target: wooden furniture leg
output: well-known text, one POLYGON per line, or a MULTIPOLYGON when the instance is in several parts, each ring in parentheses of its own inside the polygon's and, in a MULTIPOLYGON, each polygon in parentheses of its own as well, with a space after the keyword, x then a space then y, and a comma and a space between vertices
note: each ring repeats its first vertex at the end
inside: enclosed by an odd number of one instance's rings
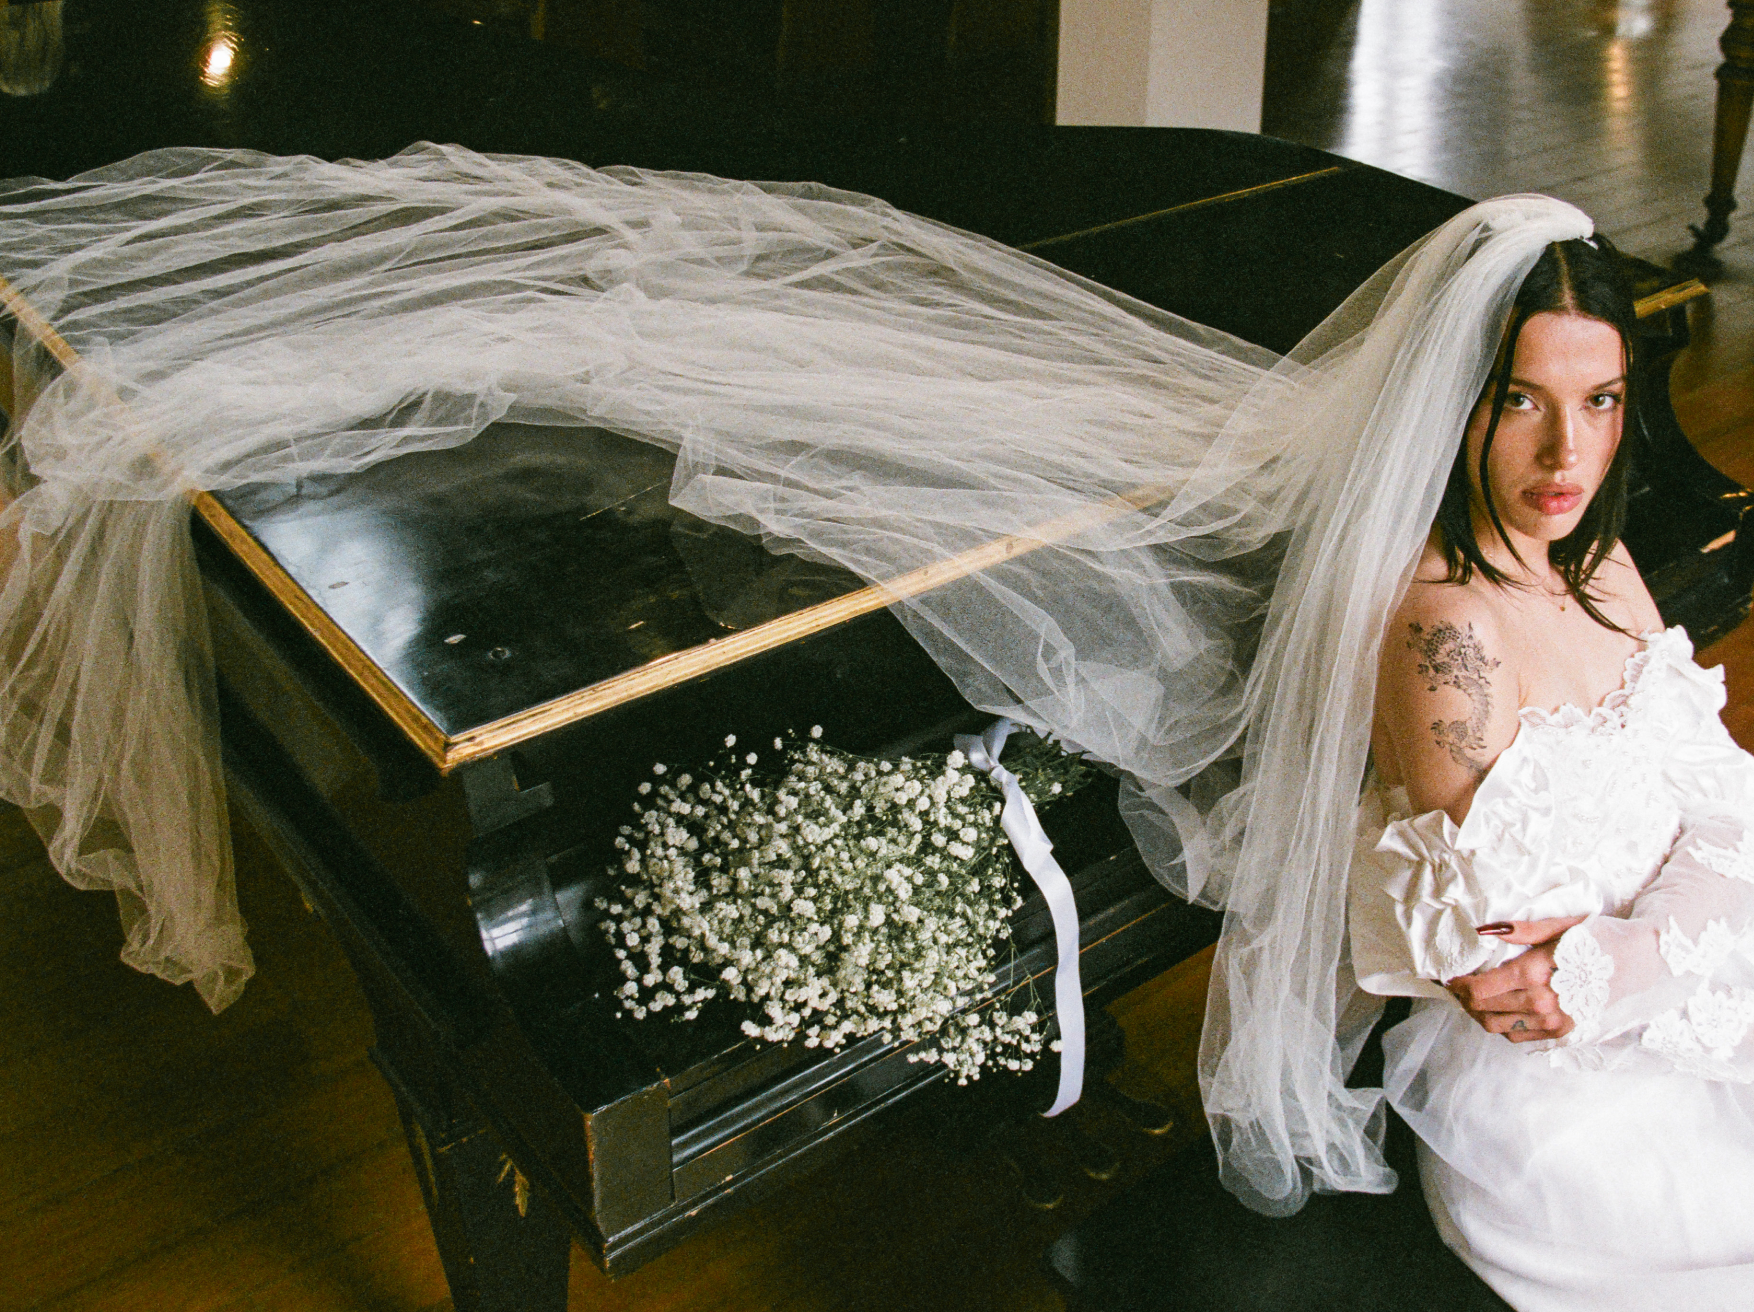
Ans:
POLYGON ((556 1210, 515 1168, 484 1123, 468 1116, 434 1115, 404 1083, 381 1048, 371 1055, 392 1087, 456 1312, 566 1312, 570 1234, 556 1210))
POLYGON ((1727 0, 1733 15, 1719 42, 1726 61, 1715 71, 1718 84, 1714 137, 1711 188, 1704 201, 1708 217, 1704 226, 1689 225, 1696 243, 1684 258, 1703 267, 1716 267, 1718 263, 1711 249, 1727 235, 1730 213, 1737 208, 1734 192, 1754 102, 1754 0, 1727 0))
POLYGON ((434 991, 418 963, 430 954, 407 928, 413 917, 375 882, 369 859, 268 733, 222 683, 218 691, 230 795, 334 934, 351 964, 373 1016, 376 1042, 370 1054, 394 1095, 456 1312, 566 1312, 571 1236, 566 1222, 545 1195, 533 1188, 507 1155, 458 1074, 457 1041, 469 1024, 434 991))

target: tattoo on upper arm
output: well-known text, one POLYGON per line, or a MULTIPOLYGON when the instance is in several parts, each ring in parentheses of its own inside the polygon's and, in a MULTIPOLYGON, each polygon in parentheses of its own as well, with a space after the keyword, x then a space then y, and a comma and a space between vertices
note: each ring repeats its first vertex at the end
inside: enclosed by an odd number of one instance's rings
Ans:
POLYGON ((1410 623, 1407 647, 1419 654, 1418 673, 1429 681, 1428 691, 1435 692, 1440 684, 1460 691, 1468 698, 1471 714, 1466 720, 1436 721, 1430 727, 1437 745, 1446 750, 1451 759, 1481 779, 1492 764, 1483 757, 1487 747, 1484 734, 1492 710, 1491 689, 1488 674, 1502 663, 1488 656, 1470 624, 1460 627, 1448 622, 1439 622, 1428 632, 1419 623, 1410 623))

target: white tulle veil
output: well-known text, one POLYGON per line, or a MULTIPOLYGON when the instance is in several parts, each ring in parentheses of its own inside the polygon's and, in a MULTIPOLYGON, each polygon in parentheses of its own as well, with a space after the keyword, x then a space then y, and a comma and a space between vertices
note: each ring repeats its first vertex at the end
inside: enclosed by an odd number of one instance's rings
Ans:
POLYGON ((1394 1183, 1371 1136, 1381 1094, 1344 1088, 1344 886, 1353 812, 1366 759, 1381 625, 1407 582, 1520 280, 1549 242, 1590 233, 1587 217, 1549 198, 1510 197, 1471 208, 1389 263, 1285 359, 880 201, 807 185, 737 183, 420 146, 387 161, 338 163, 213 151, 158 151, 69 181, 0 184, 0 271, 79 358, 53 381, 26 333, 14 343, 14 501, 0 521, 18 549, 0 596, 0 792, 30 810, 69 880, 118 892, 133 965, 194 984, 216 1009, 236 996, 251 968, 231 889, 207 640, 186 526, 189 493, 350 471, 405 452, 464 443, 495 420, 608 427, 676 451, 675 504, 879 581, 1007 535, 1052 540, 896 609, 972 703, 1052 733, 1122 772, 1127 818, 1154 873, 1184 894, 1226 909, 1201 1056, 1206 1102, 1231 1186, 1262 1210, 1294 1210, 1312 1188, 1384 1190, 1394 1183))

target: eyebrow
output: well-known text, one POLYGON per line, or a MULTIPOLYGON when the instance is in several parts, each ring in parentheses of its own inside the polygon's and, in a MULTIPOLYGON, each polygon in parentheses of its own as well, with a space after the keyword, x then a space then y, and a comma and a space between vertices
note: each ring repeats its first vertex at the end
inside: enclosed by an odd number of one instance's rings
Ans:
MULTIPOLYGON (((1531 390, 1546 390, 1542 384, 1519 378, 1513 375, 1508 381, 1509 387, 1519 387, 1531 390)), ((1598 384, 1590 390, 1595 392, 1626 383, 1626 375, 1622 374, 1605 382, 1598 384)))

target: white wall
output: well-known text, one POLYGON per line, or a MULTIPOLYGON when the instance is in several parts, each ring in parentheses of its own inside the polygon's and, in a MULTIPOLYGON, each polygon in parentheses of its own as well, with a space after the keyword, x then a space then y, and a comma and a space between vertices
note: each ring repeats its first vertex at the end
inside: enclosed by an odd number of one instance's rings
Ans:
POLYGON ((1056 122, 1075 125, 1186 126, 1258 131, 1260 124, 1268 0, 1061 0, 1056 122))

